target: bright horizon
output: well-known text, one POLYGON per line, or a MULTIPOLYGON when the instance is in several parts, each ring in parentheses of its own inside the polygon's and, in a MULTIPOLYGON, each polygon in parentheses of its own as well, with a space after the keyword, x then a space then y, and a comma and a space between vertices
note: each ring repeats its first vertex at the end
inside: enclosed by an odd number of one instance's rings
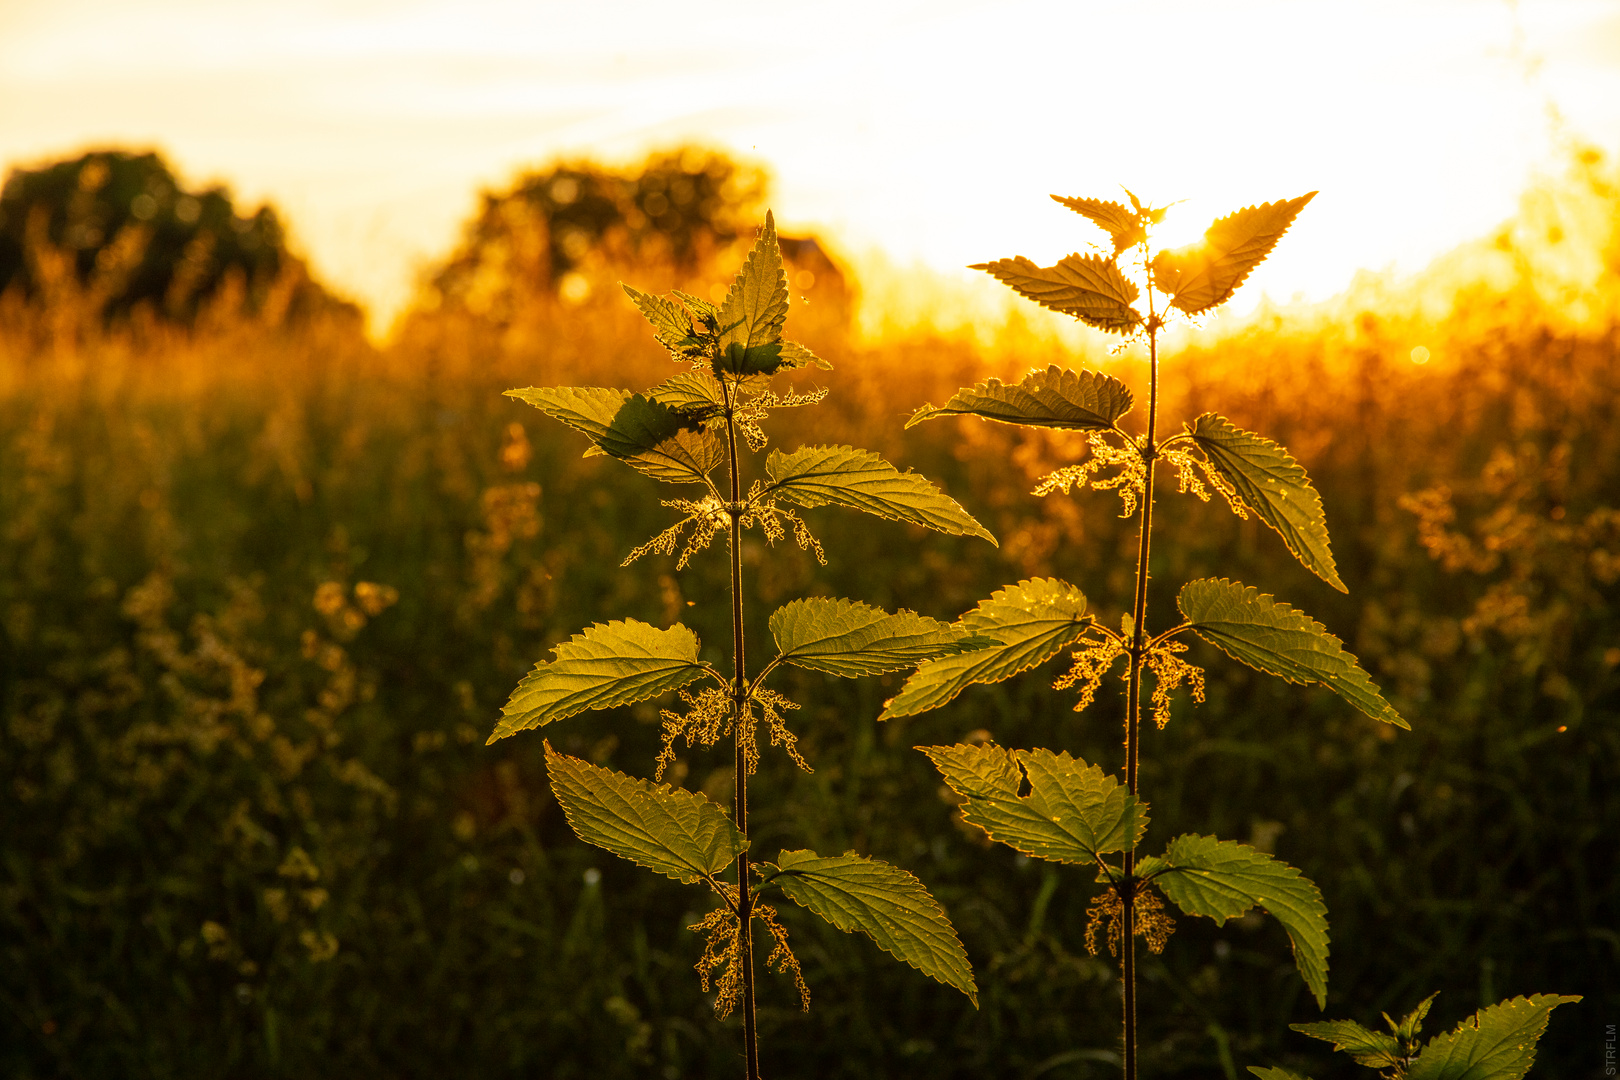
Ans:
POLYGON ((1620 8, 1598 0, 1527 0, 1519 5, 1441 0, 1326 5, 1253 0, 1216 6, 1184 0, 1136 5, 874 1, 799 7, 721 3, 593 5, 289 0, 281 4, 151 0, 136 7, 104 0, 13 0, 0 8, 0 165, 31 165, 102 145, 159 150, 188 184, 225 183, 241 204, 274 203, 320 279, 363 302, 380 332, 408 299, 419 269, 448 255, 480 196, 559 156, 591 156, 613 164, 691 140, 767 165, 774 178, 771 203, 785 232, 820 234, 857 267, 925 268, 939 284, 978 279, 964 264, 1018 254, 1050 263, 1095 237, 1088 224, 1047 200, 1048 193, 1114 197, 1122 183, 1156 203, 1184 199, 1160 236, 1168 245, 1193 239, 1212 218, 1246 204, 1322 191, 1238 301, 1322 299, 1342 291, 1360 269, 1411 271, 1506 220, 1536 177, 1561 171, 1560 150, 1576 139, 1620 151, 1620 8), (1131 28, 1134 17, 1160 36, 1151 50, 1131 28))

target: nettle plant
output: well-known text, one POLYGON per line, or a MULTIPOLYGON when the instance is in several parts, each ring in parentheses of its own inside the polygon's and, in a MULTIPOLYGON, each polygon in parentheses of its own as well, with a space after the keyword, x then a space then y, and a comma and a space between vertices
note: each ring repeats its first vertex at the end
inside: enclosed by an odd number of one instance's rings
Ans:
MULTIPOLYGON (((1361 1065, 1381 1071, 1386 1080, 1522 1080, 1533 1063, 1535 1047, 1546 1028, 1552 1009, 1562 1004, 1581 1001, 1580 996, 1535 995, 1510 999, 1478 1011, 1451 1031, 1421 1044, 1417 1035, 1436 995, 1431 995, 1398 1023, 1383 1013, 1388 1032, 1372 1031, 1350 1020, 1291 1025, 1292 1029, 1331 1043, 1361 1065)), ((1250 1067, 1250 1072, 1264 1080, 1309 1080, 1279 1068, 1250 1067)))
POLYGON ((902 610, 893 614, 850 599, 805 598, 776 609, 767 622, 779 652, 750 675, 744 656, 745 609, 741 559, 742 530, 757 527, 771 544, 789 535, 825 565, 825 557, 799 510, 831 505, 995 542, 989 532, 923 476, 900 471, 876 454, 846 446, 807 446, 791 453, 771 450, 759 474, 744 487, 744 459, 768 443, 762 424, 773 409, 814 405, 827 392, 773 388, 775 377, 810 367, 831 368, 804 346, 782 338, 789 297, 773 220, 768 213, 762 233, 720 305, 678 291, 665 298, 624 287, 682 372, 644 392, 598 387, 527 388, 508 392, 590 438, 589 455, 606 454, 659 481, 698 488, 695 497, 664 500, 681 518, 624 559, 624 565, 649 554, 675 556, 680 570, 724 533, 729 554, 732 650, 726 670, 704 659, 696 633, 679 623, 663 629, 632 619, 595 624, 554 649, 555 659, 540 663, 517 685, 489 742, 592 710, 617 708, 678 691, 685 710, 663 710, 663 747, 650 782, 545 748, 550 786, 579 838, 683 883, 707 886, 719 905, 694 927, 707 943, 695 967, 721 1018, 742 1006, 746 1077, 758 1077, 753 932, 757 922, 772 942, 766 963, 792 978, 806 1010, 810 995, 775 909, 761 897, 770 888, 846 931, 862 930, 884 950, 975 1000, 977 990, 966 954, 943 909, 913 875, 891 864, 852 853, 826 857, 809 850, 783 850, 772 863, 751 858, 748 835, 749 784, 760 759, 759 728, 800 767, 809 770, 783 715, 799 706, 765 684, 782 664, 848 678, 905 670, 925 661, 978 650, 992 642, 970 630, 902 610), (711 747, 730 737, 734 796, 730 814, 699 792, 658 784, 681 739, 689 747, 711 747))
MULTIPOLYGON (((1303 469, 1283 447, 1207 411, 1165 437, 1160 428, 1158 339, 1171 318, 1195 318, 1223 304, 1268 254, 1314 194, 1242 209, 1213 223, 1199 245, 1155 252, 1149 238, 1166 209, 1145 206, 1127 190, 1131 203, 1052 196, 1108 233, 1112 248, 1068 257, 1047 268, 1021 257, 978 265, 1026 298, 1148 348, 1149 382, 1145 432, 1133 433, 1120 425, 1135 403, 1126 384, 1100 371, 1047 369, 1011 385, 995 379, 958 391, 943 407, 923 406, 907 425, 949 416, 974 416, 1015 425, 1085 433, 1089 454, 1045 477, 1034 490, 1038 496, 1085 487, 1115 491, 1138 524, 1134 598, 1117 629, 1090 613, 1082 590, 1060 579, 1033 579, 1003 588, 960 619, 958 629, 999 643, 923 663, 885 707, 880 720, 914 715, 942 706, 972 684, 1000 682, 1069 651, 1073 666, 1053 685, 1078 690, 1077 712, 1091 705, 1105 675, 1123 658, 1126 702, 1123 780, 1065 752, 988 745, 921 746, 956 794, 963 819, 1028 857, 1093 867, 1103 891, 1088 908, 1087 945, 1095 954, 1099 935, 1120 962, 1123 997, 1123 1063, 1126 1080, 1137 1078, 1136 937, 1158 954, 1175 928, 1164 898, 1183 913, 1225 922, 1260 907, 1280 921, 1291 939, 1298 971, 1320 1007, 1326 1006, 1329 938, 1326 908, 1318 888, 1294 867, 1248 845, 1191 832, 1173 839, 1160 855, 1138 854, 1150 818, 1137 781, 1146 679, 1151 675, 1153 720, 1161 730, 1170 718, 1172 693, 1185 685, 1196 702, 1203 700, 1203 671, 1184 660, 1188 635, 1199 637, 1245 665, 1299 684, 1321 683, 1378 722, 1409 728, 1355 659, 1323 625, 1272 596, 1222 577, 1190 581, 1178 593, 1179 620, 1155 633, 1149 630, 1148 587, 1156 477, 1161 464, 1176 469, 1179 491, 1207 500, 1218 493, 1241 519, 1253 514, 1273 529, 1302 564, 1341 592, 1320 499, 1303 469)), ((1403 1073, 1396 1076, 1479 1080, 1522 1073, 1466 1071, 1472 1066, 1403 1073)))

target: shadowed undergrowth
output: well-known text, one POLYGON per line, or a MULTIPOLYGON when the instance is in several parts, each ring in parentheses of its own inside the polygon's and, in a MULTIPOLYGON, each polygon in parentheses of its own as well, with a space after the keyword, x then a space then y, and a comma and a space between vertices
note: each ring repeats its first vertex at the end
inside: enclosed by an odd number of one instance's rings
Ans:
MULTIPOLYGON (((187 333, 150 325, 106 332, 69 312, 0 304, 0 821, 0 1067, 13 1076, 398 1075, 708 1076, 733 1070, 736 1050, 691 978, 690 895, 574 840, 547 790, 539 740, 482 745, 506 692, 552 645, 602 613, 691 625, 710 649, 727 640, 725 616, 687 599, 727 588, 718 559, 675 576, 664 557, 613 565, 666 522, 652 482, 595 457, 500 391, 525 384, 653 385, 670 372, 635 311, 597 287, 578 305, 543 297, 501 325, 449 310, 416 317, 380 352, 340 319, 273 328, 221 309, 187 333)), ((1529 272, 1464 293, 1441 315, 1394 303, 1266 322, 1178 352, 1164 372, 1168 424, 1209 407, 1290 447, 1322 491, 1348 598, 1326 587, 1224 507, 1166 498, 1161 520, 1182 541, 1156 552, 1153 573, 1169 584, 1212 572, 1258 581, 1332 625, 1414 727, 1395 740, 1320 692, 1281 687, 1228 664, 1209 667, 1208 703, 1145 735, 1155 831, 1209 830, 1277 853, 1318 883, 1334 916, 1332 1014, 1368 1021, 1439 987, 1446 1016, 1537 989, 1588 995, 1541 1042, 1545 1075, 1574 1075, 1591 1060, 1582 1036, 1619 1003, 1615 832, 1620 768, 1620 354, 1608 315, 1574 323, 1529 272)), ((1118 697, 1080 716, 1039 678, 973 689, 937 713, 874 724, 899 676, 850 683, 797 671, 785 681, 811 775, 767 754, 751 830, 758 848, 854 849, 918 872, 951 914, 978 975, 981 1009, 798 911, 781 913, 818 1003, 805 1018, 789 985, 761 984, 762 1067, 768 1075, 1105 1076, 1116 1068, 1118 978, 1083 949, 1089 874, 1031 863, 948 825, 954 803, 913 744, 993 737, 1114 760, 1118 697)), ((1051 574, 1080 583, 1100 606, 1128 603, 1133 532, 1098 500, 1034 499, 1027 488, 1079 449, 1072 436, 969 424, 900 431, 905 412, 986 375, 1073 361, 1044 338, 858 340, 812 291, 799 334, 837 369, 833 395, 813 415, 782 417, 775 445, 853 443, 930 476, 1001 539, 1001 548, 812 510, 829 566, 792 546, 741 548, 759 604, 822 593, 949 619, 1004 582, 1051 574)), ((1223 1075, 1228 1061, 1295 1061, 1288 1021, 1317 1019, 1279 928, 1256 919, 1180 928, 1175 951, 1143 962, 1143 1070, 1154 1076, 1223 1075)), ((559 727, 561 751, 643 775, 660 742, 657 709, 643 704, 559 727)), ((668 777, 723 801, 731 773, 725 754, 683 753, 668 777)), ((633 281, 658 290, 684 282, 673 269, 638 266, 633 281)), ((1144 366, 1131 355, 1097 363, 1136 386, 1144 366)), ((1590 296, 1620 296, 1612 250, 1590 296)))

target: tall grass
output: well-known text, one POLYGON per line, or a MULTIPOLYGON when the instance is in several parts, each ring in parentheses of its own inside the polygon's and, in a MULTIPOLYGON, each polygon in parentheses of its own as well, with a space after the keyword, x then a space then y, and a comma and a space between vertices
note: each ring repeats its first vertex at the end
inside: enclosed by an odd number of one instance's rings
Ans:
MULTIPOLYGON (((0 302, 0 1070, 15 1076, 709 1076, 733 1053, 689 976, 686 895, 574 841, 548 794, 536 746, 483 743, 507 688, 553 643, 599 613, 692 623, 706 642, 726 639, 683 592, 725 586, 654 560, 604 569, 663 524, 643 478, 579 449, 499 391, 529 384, 651 385, 669 372, 603 263, 579 303, 536 297, 501 323, 448 310, 418 312, 381 348, 341 318, 272 326, 221 301, 185 334, 150 321, 107 332, 67 295, 44 307, 0 302)), ((1205 707, 1176 716, 1142 766, 1160 829, 1190 824, 1274 850, 1322 886, 1334 923, 1333 1013, 1366 1020, 1439 986, 1457 1012, 1525 991, 1587 994, 1543 1041, 1545 1075, 1581 1075, 1598 1017, 1620 1006, 1615 830, 1620 821, 1620 256, 1582 207, 1620 214, 1608 169, 1593 161, 1489 248, 1495 269, 1366 290, 1334 309, 1272 314, 1193 342, 1165 371, 1171 421, 1215 397, 1234 421, 1289 445, 1323 490, 1349 598, 1326 589, 1223 509, 1167 498, 1161 513, 1187 518, 1152 569, 1168 582, 1219 569, 1269 583, 1340 631, 1415 729, 1392 741, 1328 701, 1215 665, 1205 707), (1562 213, 1588 222, 1551 241, 1545 224, 1562 213)), ((977 689, 928 717, 873 724, 890 687, 800 675, 814 775, 781 768, 767 782, 786 798, 753 816, 757 844, 786 832, 821 851, 852 848, 921 871, 950 911, 979 973, 982 1009, 881 962, 850 937, 783 912, 819 1002, 806 1020, 786 993, 760 1001, 765 1071, 781 1076, 1108 1076, 1117 1033, 1116 976, 1081 950, 1088 882, 978 844, 911 745, 973 735, 1106 756, 1118 725, 1101 705, 1081 718, 1035 680, 977 689)), ((1128 526, 1093 504, 1009 492, 1006 461, 1034 478, 1051 468, 1065 436, 981 425, 901 433, 902 415, 982 375, 1075 360, 1044 334, 860 336, 846 305, 810 294, 794 313, 808 344, 838 367, 838 390, 798 439, 869 446, 936 479, 1003 540, 1001 549, 828 515, 816 522, 831 565, 788 550, 761 564, 760 601, 822 591, 950 618, 1003 581, 1054 573, 1117 605, 1130 594, 1128 526)), ((1231 1075, 1231 1060, 1291 1060, 1290 1020, 1314 1018, 1275 926, 1182 926, 1195 943, 1144 965, 1143 1069, 1157 1076, 1231 1075)), ((636 707, 558 733, 559 749, 630 769, 656 752, 657 710, 636 707)), ((722 797, 727 762, 691 754, 673 774, 722 797)), ((680 284, 672 267, 635 267, 647 288, 680 284)), ((1088 357, 1133 382, 1139 362, 1088 357)))

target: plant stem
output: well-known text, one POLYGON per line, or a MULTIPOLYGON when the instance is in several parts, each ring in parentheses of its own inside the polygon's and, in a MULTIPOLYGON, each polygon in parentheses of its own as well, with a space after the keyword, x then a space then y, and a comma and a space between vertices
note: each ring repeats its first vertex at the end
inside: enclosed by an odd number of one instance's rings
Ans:
MULTIPOLYGON (((736 828, 747 838, 747 761, 745 751, 745 727, 747 719, 747 684, 745 675, 744 632, 740 554, 741 532, 740 485, 734 417, 735 402, 722 379, 727 427, 728 466, 730 478, 730 576, 734 649, 733 708, 734 758, 734 816, 736 828)), ((751 919, 752 900, 749 887, 749 860, 746 848, 737 857, 738 902, 743 988, 745 1071, 746 1080, 759 1080, 751 919)))
MULTIPOLYGON (((1139 731, 1141 714, 1142 671, 1146 657, 1147 594, 1156 455, 1157 369, 1156 339, 1158 322, 1153 307, 1153 291, 1148 289, 1150 312, 1149 328, 1150 360, 1149 415, 1146 442, 1142 448, 1145 470, 1139 520, 1138 551, 1132 629, 1125 740, 1127 789, 1133 797, 1138 796, 1139 731)), ((1137 1080, 1135 925, 1135 845, 1124 856, 1124 887, 1121 895, 1123 928, 1122 957, 1124 1052, 1124 1080, 1137 1080)))

